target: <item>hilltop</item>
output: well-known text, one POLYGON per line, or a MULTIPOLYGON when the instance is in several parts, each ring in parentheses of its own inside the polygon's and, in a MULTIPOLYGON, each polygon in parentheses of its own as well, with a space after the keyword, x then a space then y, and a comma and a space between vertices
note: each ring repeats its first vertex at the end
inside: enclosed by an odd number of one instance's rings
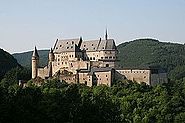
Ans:
MULTIPOLYGON (((33 51, 27 51, 29 52, 18 53, 12 54, 15 59, 17 59, 18 63, 25 67, 31 68, 31 59, 33 51)), ((49 50, 40 50, 38 51, 40 59, 39 60, 39 66, 45 66, 47 64, 48 60, 48 56, 49 50)))

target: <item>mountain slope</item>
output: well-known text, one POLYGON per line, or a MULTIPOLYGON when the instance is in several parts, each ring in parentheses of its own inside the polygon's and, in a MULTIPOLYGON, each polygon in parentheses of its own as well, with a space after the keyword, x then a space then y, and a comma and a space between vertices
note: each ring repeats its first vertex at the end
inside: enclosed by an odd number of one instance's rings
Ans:
POLYGON ((20 65, 18 64, 16 59, 11 55, 7 52, 2 49, 0 49, 0 81, 5 73, 13 68, 18 67, 20 67, 20 65))
MULTIPOLYGON (((174 74, 170 72, 174 72, 179 73, 176 71, 180 71, 181 66, 185 65, 185 45, 180 44, 172 43, 159 42, 158 40, 148 39, 138 39, 140 40, 135 40, 133 41, 120 44, 118 47, 119 52, 118 57, 120 61, 120 63, 119 64, 124 67, 135 67, 152 65, 156 66, 160 66, 167 69, 168 72, 170 76, 174 74), (173 70, 176 69, 175 71, 173 70)), ((183 76, 185 76, 185 71, 181 69, 182 75, 183 76)))
MULTIPOLYGON (((19 53, 11 54, 13 55, 16 60, 17 58, 18 63, 25 67, 31 67, 31 59, 33 51, 28 51, 30 52, 19 53)), ((45 66, 47 64, 48 60, 48 54, 49 50, 39 50, 38 53, 40 58, 39 59, 39 66, 45 66)))

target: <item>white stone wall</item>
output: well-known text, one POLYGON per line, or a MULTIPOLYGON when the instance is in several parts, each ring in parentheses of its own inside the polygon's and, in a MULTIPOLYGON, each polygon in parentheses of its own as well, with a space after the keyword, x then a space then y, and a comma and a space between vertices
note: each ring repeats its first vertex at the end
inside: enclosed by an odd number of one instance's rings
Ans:
POLYGON ((138 70, 140 69, 133 70, 127 69, 129 70, 115 70, 122 75, 123 75, 129 80, 135 81, 139 83, 142 82, 144 82, 149 85, 151 84, 150 81, 150 72, 152 71, 148 70, 138 70))

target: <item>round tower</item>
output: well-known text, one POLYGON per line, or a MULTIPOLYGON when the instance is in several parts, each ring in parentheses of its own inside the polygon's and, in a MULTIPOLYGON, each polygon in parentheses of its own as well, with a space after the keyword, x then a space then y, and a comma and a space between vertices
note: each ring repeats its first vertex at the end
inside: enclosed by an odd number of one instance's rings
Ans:
POLYGON ((39 56, 37 50, 36 46, 33 52, 32 59, 32 77, 33 79, 37 77, 38 75, 38 68, 39 60, 39 56))

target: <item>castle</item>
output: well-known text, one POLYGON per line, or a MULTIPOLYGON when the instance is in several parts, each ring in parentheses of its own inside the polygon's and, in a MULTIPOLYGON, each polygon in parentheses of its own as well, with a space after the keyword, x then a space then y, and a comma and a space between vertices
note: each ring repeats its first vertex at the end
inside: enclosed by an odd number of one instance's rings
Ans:
POLYGON ((100 39, 96 40, 84 41, 81 36, 79 39, 56 40, 54 47, 50 49, 49 56, 48 65, 43 68, 39 68, 38 63, 39 65, 39 55, 36 46, 33 52, 32 59, 32 79, 39 77, 45 79, 56 77, 61 80, 63 80, 69 83, 82 83, 88 85, 86 86, 100 85, 102 84, 110 86, 119 79, 126 79, 138 82, 144 82, 149 85, 154 85, 158 83, 167 83, 167 73, 157 68, 130 68, 120 69, 118 66, 118 61, 117 57, 118 51, 114 39, 108 39, 108 35, 106 30, 105 38, 104 40, 100 38, 100 39))

